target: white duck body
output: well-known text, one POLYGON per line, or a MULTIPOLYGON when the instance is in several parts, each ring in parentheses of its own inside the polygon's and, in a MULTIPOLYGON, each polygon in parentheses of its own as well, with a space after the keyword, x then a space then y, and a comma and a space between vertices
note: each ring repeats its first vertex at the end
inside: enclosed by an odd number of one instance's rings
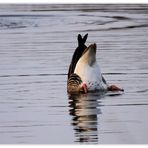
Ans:
POLYGON ((106 83, 105 85, 102 79, 102 76, 99 65, 98 64, 96 61, 96 44, 93 44, 91 45, 86 49, 81 57, 77 63, 75 69, 74 73, 75 73, 80 76, 84 84, 85 83, 86 83, 88 91, 102 90, 106 90, 107 88, 106 83))

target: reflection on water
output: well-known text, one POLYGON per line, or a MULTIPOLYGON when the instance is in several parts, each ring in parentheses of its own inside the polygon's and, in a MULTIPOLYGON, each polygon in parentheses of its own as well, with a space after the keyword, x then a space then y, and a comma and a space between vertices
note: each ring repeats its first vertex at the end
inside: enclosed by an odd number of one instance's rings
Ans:
POLYGON ((72 124, 74 128, 76 140, 75 142, 82 143, 98 143, 98 123, 97 116, 102 113, 99 107, 101 97, 103 97, 103 94, 102 94, 91 93, 86 95, 82 94, 77 94, 69 95, 69 108, 70 106, 69 112, 72 117, 72 124))

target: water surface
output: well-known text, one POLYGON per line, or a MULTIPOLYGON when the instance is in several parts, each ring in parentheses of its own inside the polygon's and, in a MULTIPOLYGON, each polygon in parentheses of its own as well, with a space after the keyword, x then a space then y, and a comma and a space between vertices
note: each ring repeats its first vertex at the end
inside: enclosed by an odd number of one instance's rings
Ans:
POLYGON ((143 144, 148 143, 148 83, 148 5, 98 5, 83 5, 10 5, 1 5, 0 6, 0 144, 13 144, 79 144, 83 143, 96 144, 143 144), (103 75, 110 84, 116 84, 123 87, 125 91, 123 95, 92 93, 86 95, 75 95, 69 96, 66 91, 67 72, 73 52, 77 46, 77 36, 79 33, 83 35, 88 34, 87 45, 93 43, 97 43, 97 61, 99 62, 103 75))

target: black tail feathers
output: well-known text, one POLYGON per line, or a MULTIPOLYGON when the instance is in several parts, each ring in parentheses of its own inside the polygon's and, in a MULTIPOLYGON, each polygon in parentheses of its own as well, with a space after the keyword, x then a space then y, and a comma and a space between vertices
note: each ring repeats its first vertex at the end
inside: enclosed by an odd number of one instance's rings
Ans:
POLYGON ((87 39, 88 35, 88 34, 89 33, 85 34, 83 38, 82 37, 79 33, 78 36, 78 38, 77 36, 78 42, 78 46, 84 45, 87 39))
POLYGON ((68 77, 68 79, 73 72, 74 74, 75 67, 78 61, 82 55, 84 51, 87 47, 85 44, 86 41, 88 36, 88 33, 83 36, 85 37, 82 37, 79 33, 77 38, 78 40, 78 46, 75 50, 72 58, 70 66, 69 65, 68 77))

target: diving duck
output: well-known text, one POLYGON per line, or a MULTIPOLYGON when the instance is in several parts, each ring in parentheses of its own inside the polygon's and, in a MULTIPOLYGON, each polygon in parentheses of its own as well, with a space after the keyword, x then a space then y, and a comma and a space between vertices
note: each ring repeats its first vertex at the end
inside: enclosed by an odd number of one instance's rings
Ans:
POLYGON ((67 83, 67 89, 68 93, 77 93, 81 92, 85 94, 88 92, 97 91, 124 91, 123 89, 118 87, 115 85, 111 85, 109 86, 106 81, 101 72, 99 65, 96 60, 96 54, 97 46, 95 43, 91 44, 87 47, 85 44, 86 40, 87 40, 88 34, 86 34, 83 38, 79 33, 77 38, 78 40, 78 46, 75 51, 72 58, 71 63, 69 67, 67 83))

